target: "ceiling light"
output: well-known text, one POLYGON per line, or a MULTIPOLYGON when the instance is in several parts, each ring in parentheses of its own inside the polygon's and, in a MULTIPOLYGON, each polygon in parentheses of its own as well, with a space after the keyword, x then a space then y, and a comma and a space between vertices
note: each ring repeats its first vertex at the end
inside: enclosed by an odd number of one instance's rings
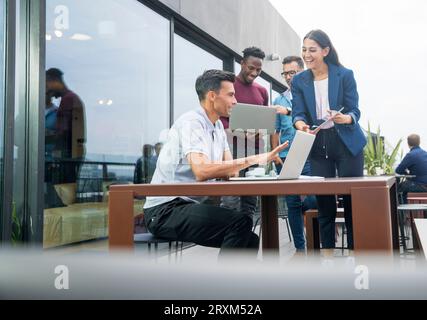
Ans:
POLYGON ((46 39, 47 41, 51 41, 52 40, 52 36, 50 34, 46 34, 46 39))
POLYGON ((111 99, 107 101, 107 105, 110 106, 114 103, 113 102, 111 99))
POLYGON ((98 103, 100 105, 104 105, 104 100, 99 100, 98 103))
POLYGON ((92 37, 88 35, 84 34, 77 33, 73 35, 72 34, 71 39, 74 40, 81 41, 85 41, 92 40, 92 37))
POLYGON ((59 30, 55 30, 54 32, 57 37, 60 38, 63 36, 63 32, 59 30))

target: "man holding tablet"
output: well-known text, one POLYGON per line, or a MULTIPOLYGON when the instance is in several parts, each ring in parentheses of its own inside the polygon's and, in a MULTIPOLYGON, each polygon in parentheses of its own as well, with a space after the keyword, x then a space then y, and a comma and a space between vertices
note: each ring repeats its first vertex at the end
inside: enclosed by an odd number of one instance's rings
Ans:
MULTIPOLYGON (((263 106, 269 106, 269 98, 267 90, 263 87, 255 82, 262 72, 263 61, 265 57, 265 53, 260 49, 256 47, 250 47, 243 50, 243 59, 241 63, 241 68, 240 72, 237 76, 234 84, 235 92, 235 96, 238 103, 242 103, 263 106)), ((245 157, 260 153, 264 148, 260 134, 252 133, 243 136, 238 132, 234 135, 229 128, 229 117, 220 117, 226 131, 229 144, 232 149, 232 154, 234 159, 241 157, 245 157)), ((255 213, 257 205, 257 197, 251 196, 243 197, 223 197, 221 205, 250 215, 255 213)), ((239 175, 244 176, 246 171, 242 171, 239 175)))

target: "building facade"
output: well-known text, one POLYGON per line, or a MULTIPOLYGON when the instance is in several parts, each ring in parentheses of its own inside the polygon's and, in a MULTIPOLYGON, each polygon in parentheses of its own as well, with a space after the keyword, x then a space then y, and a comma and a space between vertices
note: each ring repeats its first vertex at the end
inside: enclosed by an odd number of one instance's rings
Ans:
MULTIPOLYGON (((194 88, 195 78, 207 69, 221 69, 238 72, 242 49, 256 45, 267 53, 262 75, 257 81, 270 92, 271 102, 284 88, 280 77, 281 61, 271 57, 300 54, 300 40, 297 35, 267 0, 92 0, 90 6, 84 0, 3 0, 0 4, 0 215, 0 240, 5 244, 15 241, 39 245, 50 248, 108 236, 108 186, 115 183, 148 183, 154 171, 158 152, 171 125, 181 114, 199 106, 194 88)), ((135 199, 135 215, 141 213, 144 199, 135 199)))

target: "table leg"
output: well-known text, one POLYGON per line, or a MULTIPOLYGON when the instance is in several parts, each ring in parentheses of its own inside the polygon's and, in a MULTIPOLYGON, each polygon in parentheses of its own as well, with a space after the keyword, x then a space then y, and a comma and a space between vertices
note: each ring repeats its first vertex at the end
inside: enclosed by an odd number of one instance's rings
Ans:
POLYGON ((277 196, 261 196, 261 218, 262 238, 263 250, 279 250, 279 232, 278 227, 277 204, 277 196))
POLYGON ((389 254, 393 253, 393 241, 392 220, 398 217, 391 217, 392 211, 391 209, 389 188, 385 187, 368 187, 364 188, 351 188, 352 211, 353 229, 354 249, 358 251, 370 251, 375 250, 382 251, 389 254))
POLYGON ((133 206, 134 196, 132 191, 110 191, 109 196, 109 249, 133 249, 134 245, 133 236, 134 232, 133 213, 133 206))

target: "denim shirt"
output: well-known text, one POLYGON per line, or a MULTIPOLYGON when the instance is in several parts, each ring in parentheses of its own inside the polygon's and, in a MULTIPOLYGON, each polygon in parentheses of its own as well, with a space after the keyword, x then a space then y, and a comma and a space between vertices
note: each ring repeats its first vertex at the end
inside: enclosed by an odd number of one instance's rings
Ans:
MULTIPOLYGON (((291 144, 294 138, 296 131, 293 125, 292 120, 292 116, 288 115, 276 114, 276 131, 280 136, 280 143, 287 141, 291 144)), ((291 98, 289 89, 274 100, 273 105, 280 105, 280 106, 292 108, 291 98)), ((289 152, 289 148, 287 148, 279 153, 280 157, 285 158, 289 152)))

